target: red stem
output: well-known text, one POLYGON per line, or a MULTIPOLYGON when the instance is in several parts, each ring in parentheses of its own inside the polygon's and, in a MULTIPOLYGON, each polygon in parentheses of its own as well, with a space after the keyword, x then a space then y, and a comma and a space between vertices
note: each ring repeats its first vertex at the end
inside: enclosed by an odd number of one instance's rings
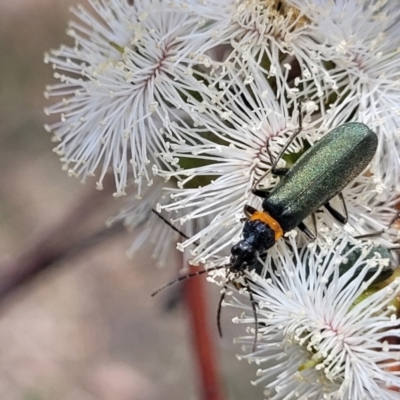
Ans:
MULTIPOLYGON (((213 336, 210 330, 210 322, 208 319, 207 307, 205 299, 205 277, 201 276, 186 280, 184 293, 190 321, 193 349, 197 357, 198 375, 200 383, 203 400, 224 400, 220 375, 217 366, 215 344, 213 341, 213 336)), ((195 272, 197 268, 191 267, 189 272, 195 272)))

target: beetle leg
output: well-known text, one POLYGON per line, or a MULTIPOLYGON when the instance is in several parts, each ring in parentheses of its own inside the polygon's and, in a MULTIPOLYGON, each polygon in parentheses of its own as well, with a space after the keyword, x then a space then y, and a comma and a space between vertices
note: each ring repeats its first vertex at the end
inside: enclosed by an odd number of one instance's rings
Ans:
POLYGON ((244 208, 244 213, 247 218, 248 219, 258 210, 249 205, 245 205, 244 208))
POLYGON ((384 233, 385 231, 385 229, 382 229, 382 230, 371 232, 366 234, 353 236, 356 239, 364 239, 378 236, 384 233))
POLYGON ((223 291, 221 293, 220 299, 218 304, 217 313, 217 326, 219 334, 219 335, 222 339, 223 334, 222 336, 221 319, 222 305, 226 294, 227 292, 229 280, 224 283, 223 291))
POLYGON ((254 299, 253 293, 250 286, 249 281, 249 280, 243 272, 242 274, 243 278, 247 287, 247 288, 249 295, 249 299, 252 307, 254 319, 255 331, 254 341, 253 343, 252 352, 255 352, 258 338, 258 320, 256 303, 254 299))
MULTIPOLYGON (((386 230, 390 229, 396 220, 400 218, 400 212, 398 211, 391 220, 386 228, 378 231, 372 232, 366 234, 354 236, 355 239, 361 239, 378 236, 385 232, 386 230)), ((393 247, 395 248, 391 248, 388 250, 395 250, 399 248, 393 247)))
POLYGON ((317 223, 316 214, 314 213, 313 212, 311 216, 312 218, 314 231, 314 235, 316 239, 318 234, 317 227, 317 223))
POLYGON ((286 173, 291 169, 287 168, 275 168, 271 170, 271 171, 273 175, 282 176, 286 175, 286 173))
POLYGON ((313 234, 306 226, 302 221, 297 227, 311 240, 314 241, 316 238, 313 234))
POLYGON ((291 244, 289 240, 286 240, 288 239, 284 237, 284 239, 286 246, 288 246, 290 250, 290 251, 294 252, 294 248, 291 244))
POLYGON ((342 192, 340 194, 339 192, 339 197, 345 216, 346 223, 345 221, 346 224, 348 220, 348 213, 346 203, 342 192))
POLYGON ((338 221, 342 224, 346 224, 348 220, 348 214, 346 205, 342 193, 340 193, 339 196, 344 212, 344 216, 339 212, 331 206, 329 202, 327 202, 324 206, 331 215, 338 221))
POLYGON ((267 191, 262 190, 254 188, 251 191, 253 194, 264 199, 268 197, 269 196, 269 192, 267 191))

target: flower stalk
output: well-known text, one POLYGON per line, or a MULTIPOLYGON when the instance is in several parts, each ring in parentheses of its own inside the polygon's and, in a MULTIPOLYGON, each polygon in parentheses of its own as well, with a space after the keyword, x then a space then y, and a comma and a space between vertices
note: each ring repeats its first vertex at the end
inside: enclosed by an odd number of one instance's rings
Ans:
MULTIPOLYGON (((210 326, 209 315, 209 308, 206 299, 206 281, 202 276, 186 280, 184 288, 184 295, 186 303, 190 327, 190 340, 192 344, 192 351, 194 352, 197 366, 197 378, 200 392, 203 400, 224 400, 222 381, 218 367, 217 354, 215 342, 215 336, 210 326)), ((188 272, 195 272, 196 268, 190 267, 188 272)))

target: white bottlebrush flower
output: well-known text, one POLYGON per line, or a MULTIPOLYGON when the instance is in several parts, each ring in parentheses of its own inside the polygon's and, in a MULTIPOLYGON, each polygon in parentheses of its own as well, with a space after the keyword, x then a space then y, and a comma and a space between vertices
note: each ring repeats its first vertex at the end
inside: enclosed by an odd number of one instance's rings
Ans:
MULTIPOLYGON (((180 222, 207 216, 212 218, 210 225, 186 242, 183 247, 190 245, 195 241, 201 241, 194 254, 194 263, 201 262, 237 242, 242 229, 243 207, 247 203, 261 210, 261 199, 251 194, 251 190, 270 168, 272 164, 267 150, 267 142, 274 159, 278 155, 290 136, 298 127, 299 113, 289 108, 287 100, 282 97, 277 99, 267 80, 258 75, 253 81, 246 84, 239 79, 228 91, 222 90, 223 94, 221 98, 216 94, 211 98, 195 105, 191 115, 195 122, 192 126, 174 124, 169 128, 181 132, 181 136, 191 137, 192 141, 188 143, 182 142, 171 144, 169 153, 164 156, 172 163, 183 158, 202 161, 199 167, 179 169, 175 172, 166 171, 164 177, 182 176, 181 189, 170 189, 173 203, 160 207, 170 211, 182 211, 185 215, 180 222), (211 182, 198 188, 185 188, 189 181, 195 187, 198 177, 208 177, 211 182), (183 212, 190 207, 191 211, 183 212)), ((357 177, 343 192, 349 212, 349 222, 344 228, 354 235, 366 234, 386 229, 396 213, 394 206, 397 200, 397 195, 389 185, 372 175, 357 177)), ((324 112, 311 120, 309 114, 316 111, 315 103, 308 101, 303 104, 303 131, 286 152, 299 153, 304 147, 304 140, 312 144, 334 127, 332 122, 337 120, 334 107, 330 112, 324 112)), ((338 223, 327 213, 317 213, 318 234, 323 236, 338 223)), ((261 188, 272 188, 276 183, 276 178, 269 175, 259 183, 261 188)), ((383 244, 388 245, 397 238, 397 231, 391 230, 392 236, 383 244)), ((332 204, 340 211, 340 203, 333 200, 332 204)), ((285 166, 285 162, 281 160, 278 166, 285 166)), ((312 230, 312 222, 307 223, 312 230)))
POLYGON ((129 195, 124 202, 125 204, 117 215, 108 220, 106 224, 111 225, 118 221, 122 221, 126 228, 133 233, 134 237, 132 244, 127 253, 129 257, 133 257, 135 253, 147 244, 150 247, 154 246, 151 252, 151 256, 156 259, 160 266, 163 266, 169 259, 171 249, 175 248, 175 244, 179 239, 178 234, 176 233, 156 215, 152 211, 158 202, 162 201, 163 196, 162 189, 165 183, 161 180, 156 180, 154 184, 150 187, 146 186, 142 192, 142 200, 137 196, 129 195))
MULTIPOLYGON (((156 207, 158 203, 167 204, 171 201, 169 196, 165 194, 165 182, 159 178, 155 180, 153 185, 144 187, 141 199, 136 195, 129 195, 124 201, 124 205, 118 214, 107 221, 109 226, 121 220, 128 230, 131 231, 134 237, 131 245, 127 252, 128 256, 133 258, 136 252, 146 246, 151 248, 151 255, 157 262, 160 267, 170 264, 173 250, 176 250, 177 244, 185 239, 176 230, 181 231, 186 237, 190 237, 210 222, 206 218, 198 221, 193 221, 187 224, 183 227, 178 224, 173 224, 175 230, 155 213, 153 211, 156 207)), ((183 263, 183 268, 187 267, 190 256, 189 252, 185 252, 183 263)), ((162 213, 163 218, 169 221, 171 217, 169 213, 162 213)), ((172 187, 170 183, 167 187, 172 187)))
MULTIPOLYGON (((270 400, 309 400, 332 399, 350 400, 397 399, 400 388, 400 344, 400 320, 397 316, 400 292, 400 278, 392 278, 391 283, 370 285, 390 265, 387 257, 368 244, 351 244, 345 236, 329 246, 309 246, 297 251, 295 240, 291 240, 294 251, 290 253, 283 253, 275 268, 268 264, 268 279, 253 276, 255 283, 250 286, 257 303, 258 329, 257 349, 250 354, 238 357, 265 366, 257 372, 259 377, 255 383, 263 383, 266 387, 266 394, 270 400), (369 286, 369 293, 364 292, 369 286)), ((246 315, 236 320, 246 324, 254 323, 252 308, 236 299, 232 305, 246 310, 246 315)), ((245 351, 251 349, 254 338, 248 336, 239 339, 245 351)))
POLYGON ((215 23, 207 33, 208 37, 203 34, 205 41, 209 47, 224 46, 225 54, 222 58, 220 52, 210 53, 216 61, 223 61, 220 65, 222 70, 221 78, 228 76, 233 77, 238 73, 238 69, 246 73, 248 79, 262 72, 273 78, 279 76, 278 82, 289 88, 288 84, 291 79, 291 62, 296 58, 299 68, 308 74, 312 73, 314 61, 312 57, 297 46, 297 38, 307 33, 308 22, 297 8, 290 6, 287 2, 277 1, 241 0, 225 0, 221 1, 207 1, 208 7, 198 8, 198 12, 206 18, 215 17, 215 23), (281 67, 283 59, 285 67, 281 67))
POLYGON ((306 95, 311 98, 322 97, 326 100, 336 95, 340 100, 341 110, 341 121, 350 119, 365 123, 377 132, 381 139, 373 167, 376 174, 382 176, 385 181, 399 186, 400 162, 399 154, 400 148, 400 68, 400 27, 398 22, 400 17, 400 7, 397 1, 353 0, 340 0, 336 1, 322 0, 305 1, 299 0, 288 0, 288 3, 298 8, 299 12, 308 19, 308 33, 297 38, 298 47, 315 60, 313 80, 303 74, 302 81, 306 95), (321 82, 318 88, 314 85, 317 80, 321 82))
POLYGON ((181 120, 186 97, 201 85, 199 78, 194 76, 190 65, 199 46, 195 34, 203 27, 205 20, 183 5, 173 6, 168 0, 135 0, 131 6, 127 0, 89 0, 92 12, 80 7, 72 10, 79 20, 71 23, 68 33, 75 41, 74 46, 63 46, 46 55, 45 61, 53 65, 58 83, 47 87, 46 96, 60 100, 45 110, 48 115, 58 114, 60 120, 47 126, 48 130, 54 133, 54 141, 59 142, 55 150, 71 174, 85 177, 99 171, 97 187, 102 189, 102 179, 112 166, 116 184, 116 195, 124 194, 130 172, 139 186, 143 180, 152 182, 151 164, 158 164, 157 155, 165 149, 165 139, 160 127, 170 120, 181 120))

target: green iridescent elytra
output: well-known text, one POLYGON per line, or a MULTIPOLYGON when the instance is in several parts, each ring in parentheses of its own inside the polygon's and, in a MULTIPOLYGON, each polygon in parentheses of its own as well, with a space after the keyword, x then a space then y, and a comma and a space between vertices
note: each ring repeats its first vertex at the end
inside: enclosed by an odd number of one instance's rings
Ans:
POLYGON ((378 142, 377 135, 364 124, 352 122, 344 124, 334 129, 304 153, 281 179, 277 186, 272 189, 262 205, 264 211, 268 213, 278 221, 284 231, 289 231, 295 228, 305 219, 339 193, 356 177, 365 169, 375 154, 378 142))

